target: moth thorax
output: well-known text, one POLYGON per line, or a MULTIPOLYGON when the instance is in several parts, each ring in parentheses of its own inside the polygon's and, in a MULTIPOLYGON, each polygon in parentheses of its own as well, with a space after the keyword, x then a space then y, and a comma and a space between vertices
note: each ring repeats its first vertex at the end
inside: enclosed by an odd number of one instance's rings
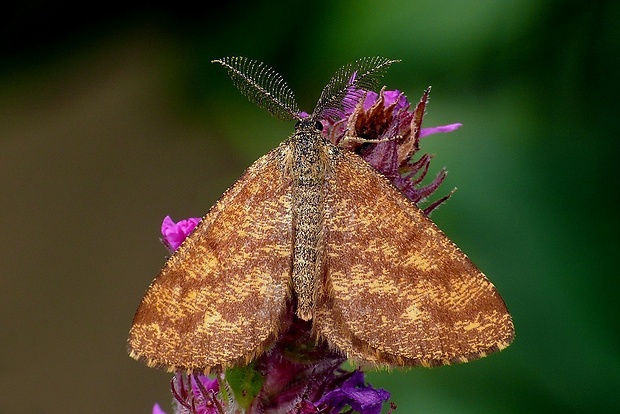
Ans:
POLYGON ((318 131, 314 130, 308 131, 297 131, 291 139, 293 151, 292 175, 293 181, 300 185, 320 185, 324 179, 326 170, 328 168, 327 163, 326 144, 318 131))

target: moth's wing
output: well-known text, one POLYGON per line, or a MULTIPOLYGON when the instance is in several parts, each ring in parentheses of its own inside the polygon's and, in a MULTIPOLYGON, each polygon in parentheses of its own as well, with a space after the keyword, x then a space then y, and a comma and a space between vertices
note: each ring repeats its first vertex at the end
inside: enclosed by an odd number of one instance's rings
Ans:
POLYGON ((171 371, 180 370, 207 372, 212 368, 244 363, 261 353, 269 346, 279 331, 291 294, 290 282, 292 233, 290 180, 283 176, 280 165, 283 144, 254 163, 211 209, 168 261, 161 272, 150 285, 136 313, 130 333, 128 343, 131 356, 143 360, 150 366, 164 367, 171 371))
POLYGON ((325 288, 317 299, 314 327, 319 336, 346 353, 348 357, 373 363, 406 366, 431 366, 468 361, 506 347, 513 338, 513 324, 504 302, 492 284, 448 237, 411 202, 361 158, 350 152, 344 151, 333 157, 333 173, 328 177, 327 188, 325 288))

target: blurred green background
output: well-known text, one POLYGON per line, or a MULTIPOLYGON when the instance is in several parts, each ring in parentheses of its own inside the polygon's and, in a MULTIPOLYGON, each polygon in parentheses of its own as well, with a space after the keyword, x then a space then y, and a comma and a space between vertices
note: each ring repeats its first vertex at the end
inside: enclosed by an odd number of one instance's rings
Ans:
POLYGON ((450 201, 432 215, 435 221, 488 275, 500 291, 514 317, 517 335, 514 345, 500 353, 466 365, 367 375, 372 385, 390 390, 400 413, 620 412, 620 347, 618 321, 618 224, 619 86, 620 2, 538 1, 318 1, 314 2, 266 1, 194 5, 176 2, 167 6, 120 3, 21 2, 3 11, 0 65, 0 249, 3 267, 0 278, 0 413, 149 413, 154 401, 169 409, 168 374, 145 367, 127 357, 124 345, 133 314, 144 291, 163 263, 166 250, 158 243, 160 221, 168 213, 176 219, 203 214, 244 169, 287 136, 294 125, 276 120, 241 96, 212 58, 241 54, 269 63, 289 82, 303 108, 310 111, 322 88, 338 67, 359 57, 379 55, 403 60, 385 76, 386 86, 403 90, 415 102, 428 84, 434 87, 424 126, 463 122, 460 131, 423 140, 422 151, 436 154, 430 176, 444 166, 451 172, 438 194, 459 188, 450 201))

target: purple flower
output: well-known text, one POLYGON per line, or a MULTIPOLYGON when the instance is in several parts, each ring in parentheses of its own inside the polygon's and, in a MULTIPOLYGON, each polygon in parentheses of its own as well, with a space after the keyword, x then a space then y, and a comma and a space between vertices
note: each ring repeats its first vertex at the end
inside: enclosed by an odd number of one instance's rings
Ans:
POLYGON ((162 410, 160 406, 157 402, 153 407, 152 414, 166 414, 166 412, 162 410))
POLYGON ((172 393, 176 401, 176 408, 175 413, 179 414, 183 413, 200 414, 218 414, 223 412, 222 408, 223 404, 219 399, 219 383, 217 379, 212 379, 207 376, 199 375, 192 376, 181 373, 176 373, 171 382, 171 387, 172 393))
POLYGON ((181 244, 186 237, 191 233, 201 219, 193 217, 174 223, 170 216, 166 216, 163 221, 161 227, 162 241, 170 252, 174 252, 181 244))
POLYGON ((363 414, 381 414, 382 404, 390 398, 390 393, 382 389, 376 389, 369 385, 365 384, 364 373, 359 370, 347 374, 348 378, 343 382, 341 386, 326 393, 316 404, 317 407, 325 406, 329 407, 329 411, 324 412, 336 414, 340 412, 344 407, 349 406, 356 412, 363 414))

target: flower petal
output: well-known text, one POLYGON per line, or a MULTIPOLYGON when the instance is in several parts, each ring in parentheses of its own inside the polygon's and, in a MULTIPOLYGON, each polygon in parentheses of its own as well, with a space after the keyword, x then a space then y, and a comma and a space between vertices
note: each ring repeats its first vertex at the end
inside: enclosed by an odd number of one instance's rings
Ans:
POLYGON ((152 414, 166 414, 165 410, 164 412, 163 410, 157 402, 153 407, 152 414))
POLYGON ((189 218, 185 220, 181 220, 176 223, 168 216, 166 216, 163 221, 161 227, 162 240, 171 252, 176 250, 184 240, 194 229, 200 220, 200 218, 189 218))
POLYGON ((372 91, 367 91, 366 94, 365 100, 363 105, 363 109, 366 111, 370 109, 374 104, 378 98, 378 94, 376 92, 372 91))
POLYGON ((383 402, 390 398, 390 393, 382 389, 375 389, 370 385, 365 384, 364 375, 362 371, 358 370, 352 373, 351 377, 344 381, 341 387, 328 392, 321 399, 317 405, 324 404, 334 408, 334 412, 338 412, 347 405, 357 412, 364 414, 380 414, 383 402))
POLYGON ((419 137, 421 138, 430 135, 438 133, 444 133, 451 132, 461 127, 463 125, 460 123, 453 123, 455 124, 451 124, 442 126, 427 128, 421 128, 419 137))
MULTIPOLYGON (((219 383, 217 378, 212 379, 207 376, 203 375, 199 375, 198 377, 203 386, 205 390, 214 392, 215 393, 219 392, 219 383)), ((192 388, 195 395, 201 393, 200 386, 196 382, 196 377, 192 377, 192 388)))

